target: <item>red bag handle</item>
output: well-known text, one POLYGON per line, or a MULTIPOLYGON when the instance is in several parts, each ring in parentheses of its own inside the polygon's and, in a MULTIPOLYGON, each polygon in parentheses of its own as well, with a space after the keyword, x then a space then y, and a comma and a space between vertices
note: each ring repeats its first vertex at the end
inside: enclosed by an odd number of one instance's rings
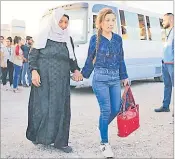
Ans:
POLYGON ((131 89, 131 87, 129 87, 128 92, 129 101, 135 105, 136 105, 135 102, 131 89))
POLYGON ((123 102, 122 106, 123 108, 123 113, 126 109, 126 101, 128 100, 130 104, 131 104, 135 105, 135 101, 131 90, 130 86, 126 86, 124 92, 122 96, 123 102), (127 95, 128 93, 128 97, 127 99, 127 95))

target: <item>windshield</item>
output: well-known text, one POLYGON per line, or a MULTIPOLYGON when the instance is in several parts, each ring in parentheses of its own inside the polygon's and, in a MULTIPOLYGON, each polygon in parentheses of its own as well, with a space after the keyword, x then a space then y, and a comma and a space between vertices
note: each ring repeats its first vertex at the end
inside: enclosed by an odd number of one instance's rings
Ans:
POLYGON ((74 43, 78 44, 82 44, 87 42, 87 8, 79 8, 81 9, 71 10, 66 10, 66 14, 69 15, 70 18, 69 23, 69 27, 71 37, 72 36, 74 43))

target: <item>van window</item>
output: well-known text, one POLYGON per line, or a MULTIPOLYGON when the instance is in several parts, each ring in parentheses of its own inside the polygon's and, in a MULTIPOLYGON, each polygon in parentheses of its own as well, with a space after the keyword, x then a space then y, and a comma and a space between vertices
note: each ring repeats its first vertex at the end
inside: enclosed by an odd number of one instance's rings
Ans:
POLYGON ((164 29, 162 24, 163 20, 164 19, 159 19, 160 22, 161 32, 162 41, 165 42, 167 34, 166 36, 166 29, 164 29))
POLYGON ((96 21, 97 15, 93 15, 93 34, 97 33, 96 32, 96 21))
POLYGON ((162 37, 161 39, 161 33, 160 22, 158 18, 146 16, 147 28, 149 39, 150 40, 157 41, 161 41, 162 37))
POLYGON ((145 22, 144 15, 138 14, 139 25, 140 31, 140 40, 147 40, 146 27, 145 22))
POLYGON ((144 15, 134 13, 121 10, 118 12, 120 13, 121 29, 122 33, 122 37, 123 39, 140 40, 145 40, 147 39, 146 28, 145 22, 144 15))

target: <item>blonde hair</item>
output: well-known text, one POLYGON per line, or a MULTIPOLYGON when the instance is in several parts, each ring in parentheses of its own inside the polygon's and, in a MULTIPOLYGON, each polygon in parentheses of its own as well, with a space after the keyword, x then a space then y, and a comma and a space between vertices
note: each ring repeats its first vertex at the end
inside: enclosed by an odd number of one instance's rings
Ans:
MULTIPOLYGON (((96 35, 97 33, 96 42, 96 52, 95 50, 96 53, 97 54, 99 46, 100 40, 100 36, 102 33, 101 23, 103 22, 107 14, 114 14, 115 16, 115 13, 111 10, 113 9, 108 8, 104 8, 101 10, 100 11, 97 16, 96 21, 96 28, 97 30, 96 35)), ((95 54, 95 58, 93 60, 93 64, 94 64, 96 60, 96 56, 95 54)))

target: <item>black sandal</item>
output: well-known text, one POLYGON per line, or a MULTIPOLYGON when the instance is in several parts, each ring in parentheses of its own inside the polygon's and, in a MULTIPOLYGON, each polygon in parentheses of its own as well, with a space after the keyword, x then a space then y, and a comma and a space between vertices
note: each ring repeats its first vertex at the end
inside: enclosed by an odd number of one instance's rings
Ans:
POLYGON ((66 153, 70 153, 73 152, 72 148, 70 146, 67 146, 63 147, 59 147, 58 149, 66 153))

